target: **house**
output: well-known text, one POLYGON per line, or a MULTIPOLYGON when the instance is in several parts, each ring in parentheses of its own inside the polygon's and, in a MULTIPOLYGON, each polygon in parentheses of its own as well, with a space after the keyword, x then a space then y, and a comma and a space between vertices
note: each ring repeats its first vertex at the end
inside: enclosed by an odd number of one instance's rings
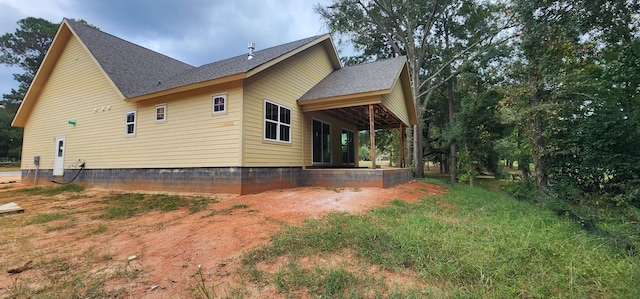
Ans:
POLYGON ((401 130, 417 122, 405 57, 342 68, 330 35, 319 35, 238 56, 197 67, 192 66, 69 19, 64 19, 44 60, 11 125, 24 128, 22 160, 22 178, 25 183, 64 182, 73 181, 90 186, 116 189, 180 191, 243 194, 297 186, 370 186, 387 187, 411 179, 410 169, 363 169, 358 167, 358 131, 389 128, 401 130))

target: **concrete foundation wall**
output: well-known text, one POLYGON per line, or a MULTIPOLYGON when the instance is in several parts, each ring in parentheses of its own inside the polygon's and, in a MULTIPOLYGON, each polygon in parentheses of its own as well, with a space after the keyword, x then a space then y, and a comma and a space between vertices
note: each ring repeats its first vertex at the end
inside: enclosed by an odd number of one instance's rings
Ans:
POLYGON ((308 169, 304 170, 304 178, 306 186, 324 186, 347 187, 368 187, 389 188, 408 181, 411 179, 411 169, 350 169, 346 168, 340 169, 329 169, 308 169))
MULTIPOLYGON (((165 169, 84 169, 78 173, 79 169, 67 169, 62 177, 53 177, 51 169, 38 170, 38 185, 50 184, 52 180, 59 182, 68 182, 78 175, 73 182, 90 187, 110 189, 208 193, 249 194, 272 190, 305 186, 334 187, 369 187, 388 188, 409 181, 411 177, 411 171, 406 169, 304 169, 296 167, 282 168, 222 167, 224 168, 187 168, 165 169)), ((34 170, 22 170, 22 182, 27 185, 34 183, 35 174, 34 170)))

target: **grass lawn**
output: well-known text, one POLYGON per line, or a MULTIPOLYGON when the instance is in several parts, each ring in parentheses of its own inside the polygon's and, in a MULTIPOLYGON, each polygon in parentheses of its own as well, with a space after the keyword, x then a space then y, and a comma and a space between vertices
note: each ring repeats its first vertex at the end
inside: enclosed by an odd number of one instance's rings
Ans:
POLYGON ((586 233, 575 223, 559 218, 551 212, 480 187, 452 186, 451 191, 442 197, 426 198, 421 202, 411 204, 396 200, 392 206, 376 209, 365 215, 332 214, 322 219, 311 220, 299 227, 293 227, 275 237, 272 244, 245 254, 243 270, 247 279, 260 286, 276 288, 284 297, 371 298, 634 298, 640 298, 640 257, 627 255, 607 245, 605 240, 586 233))

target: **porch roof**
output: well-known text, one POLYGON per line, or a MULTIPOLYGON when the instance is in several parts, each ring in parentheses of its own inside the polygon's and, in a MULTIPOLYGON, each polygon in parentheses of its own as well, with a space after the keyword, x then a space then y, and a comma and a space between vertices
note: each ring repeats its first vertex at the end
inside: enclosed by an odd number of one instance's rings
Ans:
POLYGON ((298 102, 304 112, 317 111, 323 111, 341 119, 347 119, 355 123, 360 131, 370 129, 369 105, 374 105, 374 123, 376 129, 396 128, 415 124, 417 121, 412 91, 409 80, 406 57, 401 56, 395 58, 352 66, 339 69, 330 74, 301 97, 298 102))

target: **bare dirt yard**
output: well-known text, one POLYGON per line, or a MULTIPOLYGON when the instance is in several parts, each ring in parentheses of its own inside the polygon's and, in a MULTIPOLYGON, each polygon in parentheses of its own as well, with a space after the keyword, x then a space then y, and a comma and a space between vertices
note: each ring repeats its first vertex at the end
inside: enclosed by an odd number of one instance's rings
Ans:
MULTIPOLYGON (((18 183, 0 184, 0 205, 14 201, 24 209, 24 213, 0 215, 0 297, 29 297, 33 292, 48 293, 63 290, 62 298, 81 294, 88 298, 92 291, 102 297, 125 298, 192 298, 198 295, 195 285, 199 282, 194 276, 200 267, 203 279, 221 291, 239 285, 242 278, 236 274, 242 253, 268 243, 273 235, 292 225, 298 225, 307 219, 321 217, 331 212, 364 213, 373 208, 389 204, 394 198, 410 202, 429 196, 441 195, 444 191, 443 187, 417 181, 412 181, 389 189, 367 188, 299 188, 279 190, 244 196, 212 194, 173 194, 193 200, 209 199, 204 208, 195 211, 186 207, 171 211, 151 211, 130 217, 118 218, 105 218, 105 210, 111 205, 106 199, 125 192, 110 190, 89 189, 50 195, 17 191, 32 188, 18 183), (7 271, 17 269, 23 272, 11 274, 7 271)), ((247 297, 264 296, 251 293, 247 297)))

